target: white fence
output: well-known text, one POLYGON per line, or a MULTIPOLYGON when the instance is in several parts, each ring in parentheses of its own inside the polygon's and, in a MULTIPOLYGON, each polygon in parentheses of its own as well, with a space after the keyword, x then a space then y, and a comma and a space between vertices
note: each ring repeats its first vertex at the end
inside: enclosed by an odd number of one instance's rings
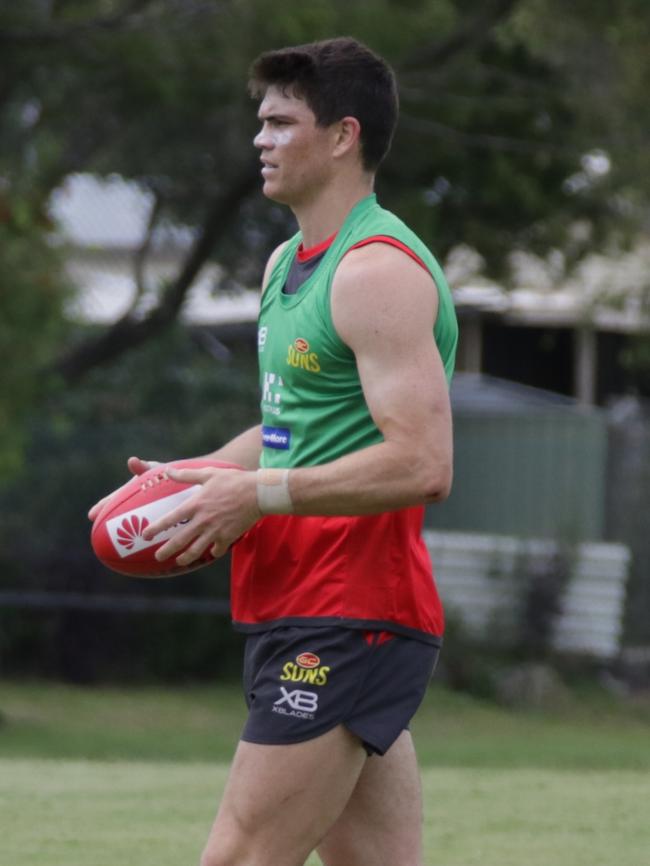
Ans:
MULTIPOLYGON (((456 615, 472 634, 503 642, 515 633, 521 614, 522 598, 526 588, 525 568, 537 558, 551 558, 558 548, 554 541, 526 540, 503 536, 433 531, 425 529, 424 536, 433 561, 437 584, 447 611, 456 615)), ((630 552, 624 545, 607 543, 581 543, 571 550, 568 580, 560 599, 561 611, 554 624, 551 643, 556 650, 589 655, 601 659, 610 659, 619 653, 630 552)))

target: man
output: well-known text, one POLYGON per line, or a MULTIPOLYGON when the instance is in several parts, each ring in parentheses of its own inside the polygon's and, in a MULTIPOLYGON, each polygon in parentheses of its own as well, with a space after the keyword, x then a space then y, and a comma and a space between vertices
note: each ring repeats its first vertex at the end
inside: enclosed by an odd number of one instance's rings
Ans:
MULTIPOLYGON (((263 422, 209 455, 245 468, 170 471, 170 477, 203 485, 192 499, 149 528, 150 537, 184 519, 186 525, 157 552, 189 565, 208 547, 221 556, 233 543, 232 608, 234 625, 248 633, 244 676, 249 715, 202 862, 204 866, 300 866, 315 848, 327 866, 421 866, 421 803, 417 763, 408 728, 435 666, 443 628, 442 613, 420 531, 424 504, 445 499, 451 484, 452 438, 447 386, 453 367, 458 328, 442 271, 421 241, 397 218, 379 207, 373 194, 374 174, 389 148, 397 116, 396 84, 387 64, 354 39, 342 38, 263 54, 252 66, 251 92, 258 97, 261 128, 254 142, 260 153, 264 195, 293 209, 301 232, 273 252, 265 272, 258 333, 263 422)), ((136 475, 149 465, 133 457, 128 464, 136 475)))

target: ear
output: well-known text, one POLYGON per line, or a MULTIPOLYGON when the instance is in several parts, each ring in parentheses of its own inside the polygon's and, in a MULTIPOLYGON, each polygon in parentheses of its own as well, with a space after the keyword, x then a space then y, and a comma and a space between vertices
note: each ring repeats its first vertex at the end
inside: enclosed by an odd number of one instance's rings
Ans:
POLYGON ((361 127, 357 118, 350 116, 346 116, 336 123, 336 133, 334 143, 333 156, 338 157, 343 156, 356 148, 360 148, 360 139, 361 127))

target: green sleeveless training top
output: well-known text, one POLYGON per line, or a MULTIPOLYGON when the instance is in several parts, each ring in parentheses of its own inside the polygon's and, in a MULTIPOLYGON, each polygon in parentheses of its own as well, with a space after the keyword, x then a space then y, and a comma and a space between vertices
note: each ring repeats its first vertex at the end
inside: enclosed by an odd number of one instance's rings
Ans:
POLYGON ((263 447, 260 465, 264 467, 284 467, 318 465, 382 441, 383 437, 371 418, 363 393, 353 352, 341 339, 333 326, 330 307, 331 284, 338 264, 351 247, 367 238, 381 235, 394 238, 412 250, 428 268, 438 289, 439 306, 434 335, 449 383, 453 372, 458 331, 451 295, 441 268, 424 243, 396 216, 380 207, 373 193, 354 206, 317 268, 294 295, 286 295, 282 291, 290 267, 302 238, 299 232, 289 241, 276 262, 261 301, 258 335, 263 447))

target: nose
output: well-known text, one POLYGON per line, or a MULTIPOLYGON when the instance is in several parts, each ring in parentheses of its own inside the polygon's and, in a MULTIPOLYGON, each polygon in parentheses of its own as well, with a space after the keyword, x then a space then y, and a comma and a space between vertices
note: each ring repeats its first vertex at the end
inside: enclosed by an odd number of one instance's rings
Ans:
POLYGON ((254 139, 253 143, 256 148, 263 149, 269 149, 272 145, 271 139, 268 130, 264 124, 254 139))

